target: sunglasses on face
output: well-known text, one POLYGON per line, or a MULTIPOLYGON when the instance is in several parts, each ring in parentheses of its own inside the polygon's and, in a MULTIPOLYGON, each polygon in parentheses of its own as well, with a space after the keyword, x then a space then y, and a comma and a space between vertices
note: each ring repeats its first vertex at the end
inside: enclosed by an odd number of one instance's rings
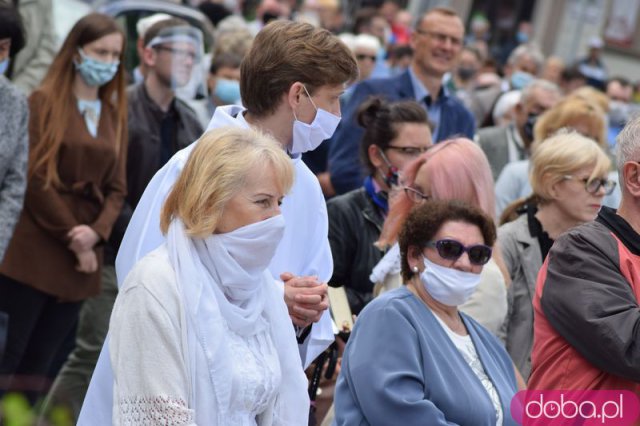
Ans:
POLYGON ((431 241, 426 244, 427 247, 434 247, 437 251, 440 257, 444 259, 455 261, 461 257, 463 253, 467 252, 470 263, 474 265, 484 265, 491 259, 492 253, 492 248, 486 245, 482 244, 473 245, 469 246, 465 246, 458 241, 451 239, 442 239, 435 241, 431 241))

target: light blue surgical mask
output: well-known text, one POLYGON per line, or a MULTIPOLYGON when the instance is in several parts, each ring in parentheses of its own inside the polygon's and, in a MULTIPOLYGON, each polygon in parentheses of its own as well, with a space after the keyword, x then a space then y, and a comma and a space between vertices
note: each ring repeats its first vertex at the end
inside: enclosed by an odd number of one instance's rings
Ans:
POLYGON ((522 71, 515 71, 511 76, 510 81, 512 89, 517 90, 521 90, 529 84, 534 80, 534 76, 526 72, 522 71))
POLYGON ((7 71, 9 67, 10 61, 9 56, 2 61, 0 61, 0 75, 4 75, 7 71))
POLYGON ((87 55, 80 49, 77 49, 82 59, 82 62, 78 63, 74 61, 75 67, 87 85, 92 86, 101 86, 107 83, 113 79, 118 70, 119 62, 118 60, 111 62, 104 62, 91 57, 87 55))
POLYGON ((524 44, 528 42, 529 40, 529 36, 527 33, 520 31, 516 33, 516 39, 519 44, 524 44))
POLYGON ((229 79, 218 78, 216 81, 216 85, 215 89, 214 94, 217 98, 225 104, 232 104, 237 102, 240 98, 240 86, 238 81, 229 79))

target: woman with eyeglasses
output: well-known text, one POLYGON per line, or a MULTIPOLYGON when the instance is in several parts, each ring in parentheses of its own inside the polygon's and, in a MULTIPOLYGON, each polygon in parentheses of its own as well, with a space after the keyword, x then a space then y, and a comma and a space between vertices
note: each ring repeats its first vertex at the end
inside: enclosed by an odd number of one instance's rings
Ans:
POLYGON ((508 291, 508 314, 503 328, 506 339, 506 348, 525 379, 529 377, 531 369, 531 354, 533 343, 533 308, 532 303, 537 275, 554 241, 559 235, 580 224, 593 220, 601 207, 604 195, 612 193, 616 182, 606 179, 611 163, 606 153, 594 141, 575 132, 562 132, 534 145, 531 161, 530 182, 534 193, 527 198, 520 200, 507 207, 503 216, 503 224, 498 231, 498 239, 512 283, 508 291))
MULTIPOLYGON (((468 139, 460 138, 439 143, 420 156, 405 169, 403 190, 392 198, 390 211, 377 244, 381 248, 391 246, 388 252, 374 268, 370 279, 376 283, 375 294, 400 286, 400 256, 396 242, 399 231, 412 208, 428 199, 445 200, 460 200, 479 208, 493 219, 495 202, 491 170, 487 159, 481 148, 468 139)), ((507 274, 500 257, 500 252, 495 250, 494 258, 483 268, 480 285, 465 303, 461 304, 460 309, 497 335, 504 321, 507 311, 507 274)))
MULTIPOLYGON (((608 145, 606 134, 606 116, 598 102, 598 98, 593 95, 589 96, 589 91, 583 91, 578 94, 569 96, 541 115, 536 121, 534 127, 534 142, 542 141, 553 135, 559 130, 565 128, 575 131, 593 140, 607 153, 608 145)), ((520 198, 528 196, 531 192, 529 177, 530 163, 528 159, 507 164, 500 174, 495 184, 497 216, 501 216, 507 206, 520 198)), ((617 209, 621 195, 619 191, 615 190, 605 197, 602 204, 617 209)), ((617 181, 617 172, 611 170, 607 178, 617 181)))
POLYGON ((373 245, 379 237, 388 209, 388 195, 392 188, 398 184, 398 175, 405 166, 427 150, 431 143, 431 134, 424 109, 416 103, 411 101, 388 103, 379 98, 374 98, 362 104, 358 117, 359 123, 366 129, 361 144, 361 158, 370 173, 365 179, 363 187, 331 199, 327 205, 329 221, 329 237, 334 263, 334 273, 328 284, 335 287, 344 286, 352 312, 357 315, 372 298, 373 283, 368 279, 372 269, 385 253, 373 245))
POLYGON ((510 414, 510 404, 516 392, 524 387, 511 360, 498 339, 472 318, 459 310, 459 306, 467 300, 480 283, 482 270, 490 260, 495 239, 495 226, 491 217, 478 208, 455 200, 429 200, 414 208, 404 222, 399 238, 403 286, 378 297, 362 311, 346 346, 335 393, 335 425, 470 425, 477 426, 516 425, 510 414))

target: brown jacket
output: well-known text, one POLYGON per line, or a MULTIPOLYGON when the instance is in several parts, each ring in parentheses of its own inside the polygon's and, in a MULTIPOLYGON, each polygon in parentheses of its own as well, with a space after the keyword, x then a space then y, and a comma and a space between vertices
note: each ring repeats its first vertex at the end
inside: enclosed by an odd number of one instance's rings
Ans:
MULTIPOLYGON (((43 179, 36 175, 28 183, 22 212, 0 270, 6 276, 66 301, 79 301, 99 293, 102 261, 102 245, 97 245, 95 249, 100 265, 97 272, 90 274, 81 273, 75 270, 77 261, 74 253, 67 248, 69 241, 67 234, 75 225, 86 224, 96 231, 103 241, 107 240, 121 208, 126 193, 125 170, 127 146, 123 143, 117 156, 115 151, 116 123, 116 113, 112 106, 103 103, 97 138, 91 136, 79 111, 73 108, 58 155, 58 171, 63 188, 43 188, 43 179)), ((30 147, 35 146, 39 141, 40 130, 37 125, 40 114, 42 93, 36 91, 29 98, 30 115, 29 130, 30 147)))

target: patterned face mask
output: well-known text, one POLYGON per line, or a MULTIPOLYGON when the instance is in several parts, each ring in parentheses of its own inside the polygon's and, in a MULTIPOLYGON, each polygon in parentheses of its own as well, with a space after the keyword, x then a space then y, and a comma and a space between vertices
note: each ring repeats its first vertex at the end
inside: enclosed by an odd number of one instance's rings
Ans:
POLYGON ((95 87, 96 86, 101 86, 112 80, 117 72, 119 64, 119 61, 109 62, 100 61, 87 55, 81 50, 81 49, 77 49, 82 59, 80 63, 74 61, 75 68, 80 74, 87 85, 95 87))

